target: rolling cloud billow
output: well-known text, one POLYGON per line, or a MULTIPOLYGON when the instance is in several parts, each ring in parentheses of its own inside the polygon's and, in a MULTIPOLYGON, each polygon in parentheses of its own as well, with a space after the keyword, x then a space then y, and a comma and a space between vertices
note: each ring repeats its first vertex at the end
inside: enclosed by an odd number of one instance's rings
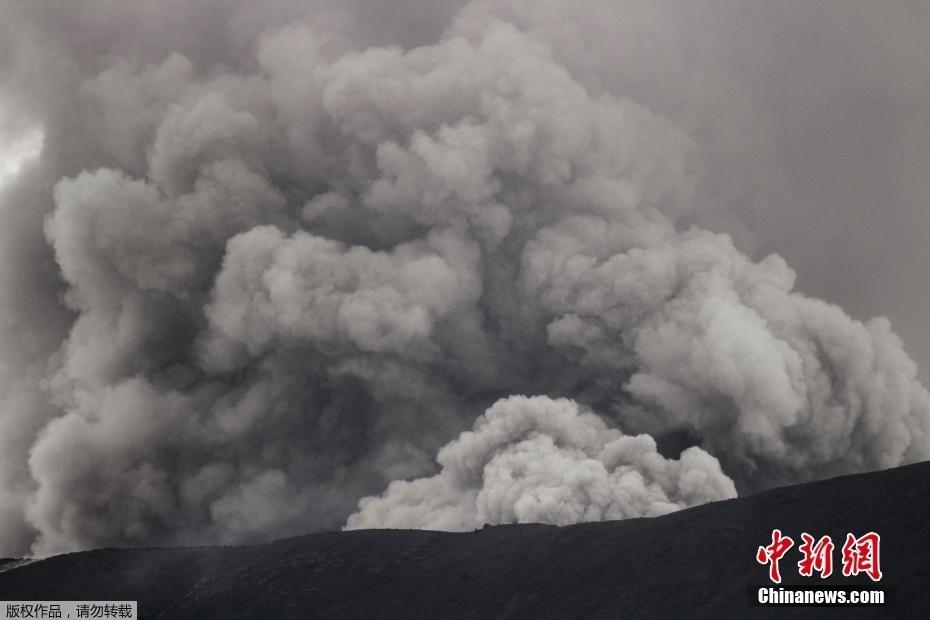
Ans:
MULTIPOLYGON (((689 58, 661 54, 648 64, 662 38, 636 40, 631 33, 677 33, 674 3, 473 2, 469 5, 398 3, 391 13, 359 3, 96 2, 3 2, 0 53, 5 114, 44 129, 43 153, 3 189, 0 208, 0 554, 48 554, 107 545, 235 543, 326 528, 401 527, 466 530, 488 523, 541 522, 558 524, 656 515, 781 484, 898 465, 930 457, 930 397, 887 319, 855 320, 838 307, 795 291, 795 274, 779 255, 754 259, 733 241, 752 221, 723 223, 727 196, 743 198, 751 182, 712 203, 711 187, 740 185, 720 175, 750 167, 687 113, 706 105, 673 84, 689 58), (614 57, 578 38, 582 26, 619 10, 626 38, 614 57)), ((705 85, 732 85, 726 76, 707 75, 705 85)))

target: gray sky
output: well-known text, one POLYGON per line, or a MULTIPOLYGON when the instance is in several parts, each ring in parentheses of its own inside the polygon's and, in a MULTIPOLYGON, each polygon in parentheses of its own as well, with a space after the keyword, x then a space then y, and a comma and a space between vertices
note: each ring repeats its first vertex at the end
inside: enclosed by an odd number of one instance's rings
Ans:
POLYGON ((781 253, 798 272, 800 289, 838 303, 858 318, 887 314, 920 366, 923 380, 930 378, 930 332, 927 325, 930 314, 930 2, 840 2, 779 2, 762 4, 749 23, 736 26, 721 43, 755 103, 772 121, 773 150, 785 176, 770 181, 788 183, 793 201, 761 218, 765 249, 781 253))

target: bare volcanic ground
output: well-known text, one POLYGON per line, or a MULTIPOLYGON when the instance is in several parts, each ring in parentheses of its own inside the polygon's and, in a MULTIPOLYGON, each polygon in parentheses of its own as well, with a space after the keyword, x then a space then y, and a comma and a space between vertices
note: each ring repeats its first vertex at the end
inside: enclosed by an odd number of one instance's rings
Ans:
POLYGON ((314 534, 260 545, 219 548, 107 549, 63 555, 34 562, 0 561, 0 600, 138 600, 143 618, 569 618, 802 616, 871 617, 927 617, 930 607, 930 462, 905 467, 778 489, 735 500, 715 503, 657 518, 557 527, 537 525, 496 526, 469 533, 377 530, 314 534), (840 584, 868 583, 867 578, 840 575, 840 549, 848 531, 860 535, 873 529, 881 535, 882 585, 894 589, 893 608, 753 608, 748 605, 747 586, 767 583, 767 571, 754 560, 757 547, 769 543, 772 528, 779 528, 797 542, 781 562, 784 583, 821 583, 820 578, 800 578, 796 565, 801 532, 831 535, 838 548, 834 552, 835 574, 825 582, 840 584))

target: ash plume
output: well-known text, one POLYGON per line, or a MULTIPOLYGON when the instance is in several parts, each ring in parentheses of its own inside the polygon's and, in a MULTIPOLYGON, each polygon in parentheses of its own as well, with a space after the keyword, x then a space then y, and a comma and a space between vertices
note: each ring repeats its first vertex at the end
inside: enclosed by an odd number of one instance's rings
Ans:
POLYGON ((563 525, 581 522, 657 516, 687 507, 737 496, 733 481, 722 473, 718 460, 696 446, 685 449, 679 459, 665 459, 658 453, 655 441, 650 435, 627 436, 606 426, 602 419, 566 399, 512 397, 496 403, 475 422, 475 428, 443 447, 436 458, 443 467, 440 473, 428 478, 392 482, 382 497, 361 499, 359 511, 348 518, 347 529, 375 528, 379 527, 467 531, 488 523, 549 523, 563 525))
MULTIPOLYGON (((391 3, 391 10, 367 2, 16 2, 1 2, 0 66, 3 124, 42 128, 42 153, 0 190, 0 554, 48 554, 100 546, 240 542, 343 526, 466 529, 490 522, 570 522, 654 515, 779 484, 898 465, 930 457, 930 397, 887 318, 858 321, 837 306, 797 292, 794 273, 778 254, 758 257, 788 233, 764 225, 780 207, 789 216, 803 188, 787 181, 768 112, 715 46, 720 31, 695 29, 730 3, 556 2, 391 3)), ((901 21, 918 9, 903 3, 891 12, 901 21)))

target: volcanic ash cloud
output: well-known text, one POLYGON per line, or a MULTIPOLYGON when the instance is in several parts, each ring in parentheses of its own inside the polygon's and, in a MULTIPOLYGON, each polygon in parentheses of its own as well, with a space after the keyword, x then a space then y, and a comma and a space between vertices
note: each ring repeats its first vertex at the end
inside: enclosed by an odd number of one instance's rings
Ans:
POLYGON ((466 531, 488 523, 545 523, 564 525, 581 522, 656 516, 694 505, 736 497, 735 485, 721 470, 718 460, 696 446, 684 450, 679 459, 665 459, 657 452, 655 441, 648 435, 629 436, 606 426, 601 418, 564 399, 513 397, 496 402, 475 423, 474 430, 463 433, 439 452, 440 473, 429 478, 392 482, 382 497, 362 499, 359 511, 348 518, 347 529, 382 527, 466 531))
POLYGON ((701 142, 689 127, 636 101, 637 89, 594 79, 598 64, 563 46, 561 4, 539 14, 532 3, 472 4, 420 45, 386 46, 382 40, 407 36, 399 21, 372 22, 363 9, 276 3, 260 14, 232 3, 158 4, 137 15, 122 2, 96 4, 114 17, 105 24, 70 3, 3 4, 10 54, 0 54, 2 72, 16 87, 11 108, 45 127, 42 157, 6 186, 0 205, 0 554, 46 554, 107 545, 236 543, 329 528, 396 526, 466 529, 488 522, 571 522, 653 515, 782 483, 898 465, 930 457, 930 397, 886 319, 858 322, 836 307, 794 292, 794 274, 778 255, 754 261, 729 238, 686 223, 699 211, 701 142), (672 436, 688 437, 686 450, 658 449, 672 436))

